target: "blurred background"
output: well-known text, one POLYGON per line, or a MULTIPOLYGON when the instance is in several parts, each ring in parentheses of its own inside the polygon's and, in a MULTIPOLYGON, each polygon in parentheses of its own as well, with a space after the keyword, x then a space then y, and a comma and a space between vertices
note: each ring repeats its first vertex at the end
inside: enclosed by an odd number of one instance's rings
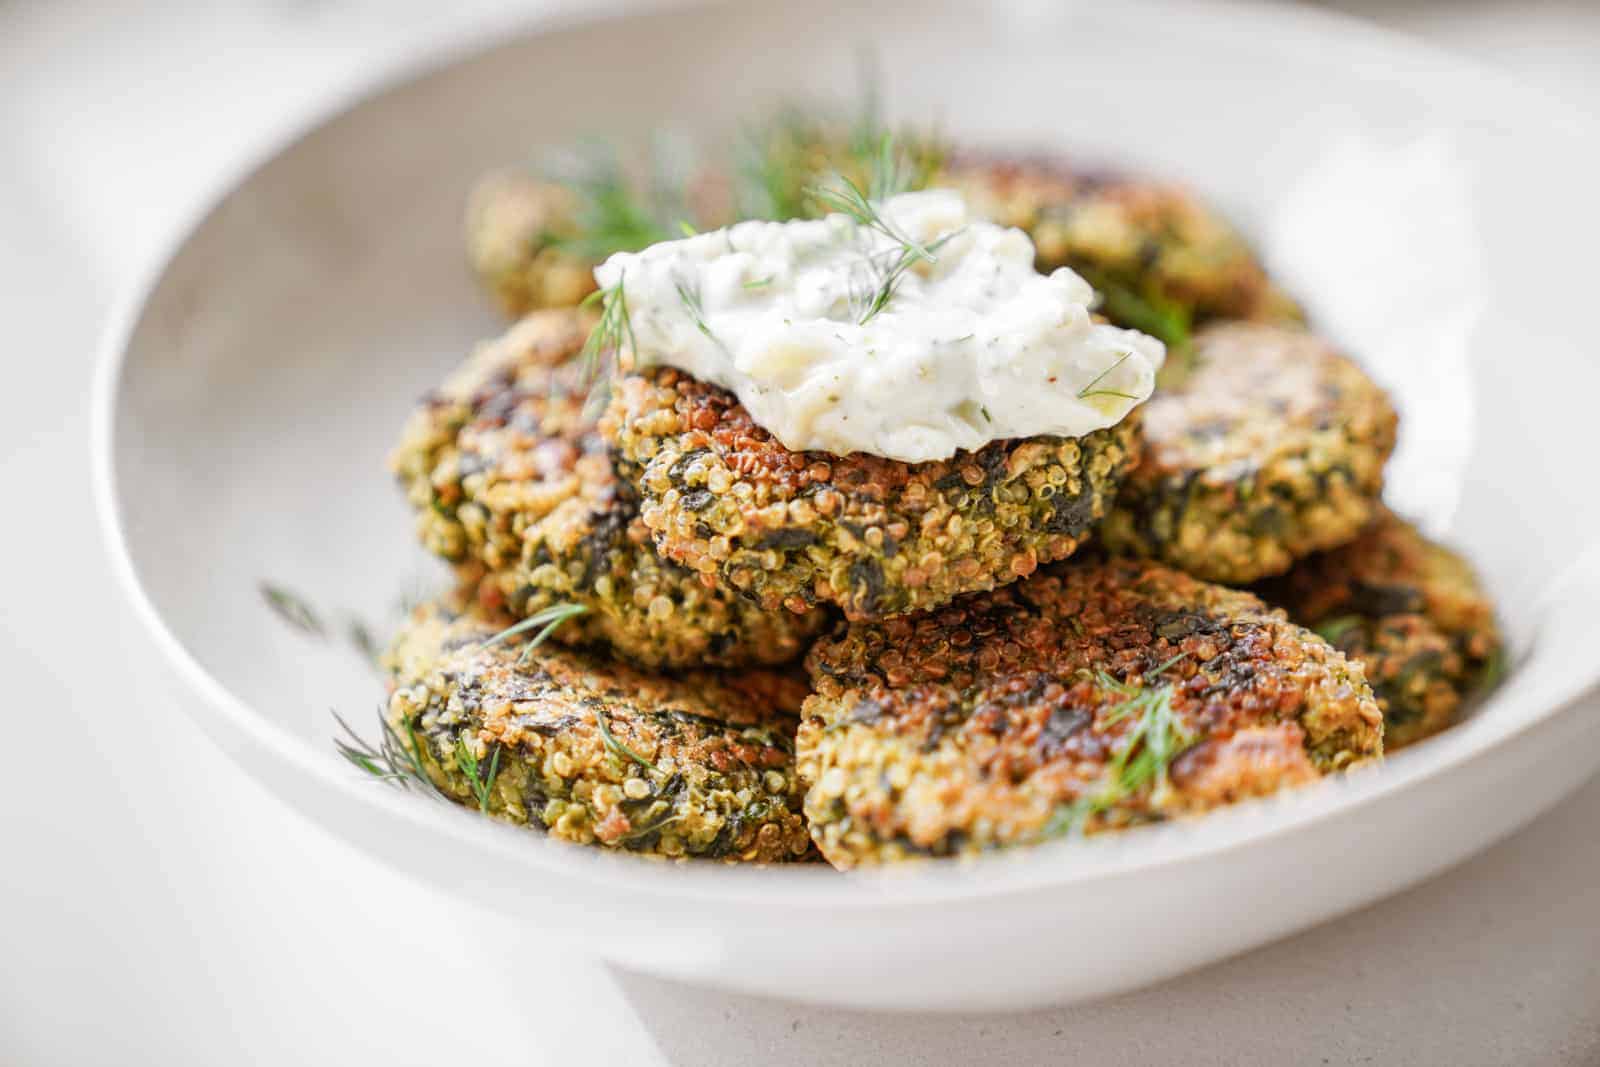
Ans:
MULTIPOLYGON (((181 691, 113 587, 90 502, 85 410, 96 339, 109 308, 207 198, 274 143, 426 52, 472 44, 587 4, 327 0, 167 3, 0 0, 0 314, 11 384, 0 391, 0 591, 0 675, 7 683, 7 752, 0 793, 0 1064, 577 1062, 839 1062, 976 1058, 1255 1063, 1319 1062, 1600 1063, 1599 784, 1594 783, 1512 840, 1413 892, 1296 938, 1155 989, 1096 1005, 1009 1018, 894 1019, 815 1010, 673 986, 560 953, 352 855, 266 795, 188 725, 181 691)), ((1326 5, 1465 53, 1600 119, 1600 2, 1347 1, 1326 5)))

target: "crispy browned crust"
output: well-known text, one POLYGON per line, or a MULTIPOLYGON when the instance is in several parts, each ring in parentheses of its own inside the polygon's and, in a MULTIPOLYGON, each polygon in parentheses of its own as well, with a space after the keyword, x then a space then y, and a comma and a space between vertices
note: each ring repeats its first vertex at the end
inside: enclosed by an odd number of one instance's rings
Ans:
POLYGON ((726 666, 793 661, 824 622, 822 613, 770 612, 655 554, 628 484, 617 479, 605 442, 586 416, 581 367, 569 362, 584 342, 590 319, 576 311, 536 312, 479 351, 427 399, 409 421, 392 464, 416 512, 422 544, 478 580, 485 605, 524 617, 563 601, 590 609, 558 631, 567 643, 604 643, 639 664, 650 666, 726 666))
POLYGON ((942 180, 965 192, 976 215, 1023 229, 1035 241, 1038 267, 1045 272, 1065 265, 1084 275, 1105 297, 1104 313, 1119 324, 1164 334, 1149 318, 1176 315, 1185 323, 1221 318, 1279 322, 1299 321, 1301 314, 1294 302, 1271 282, 1248 244, 1232 225, 1182 186, 1123 173, 1083 169, 1060 157, 1007 158, 977 153, 962 153, 951 162, 942 180))
POLYGON ((511 620, 474 613, 457 617, 441 605, 425 605, 398 638, 385 659, 394 680, 386 717, 399 738, 418 740, 426 773, 443 792, 465 805, 480 807, 477 786, 487 788, 486 813, 572 841, 673 857, 694 856, 765 863, 809 858, 810 844, 799 810, 803 791, 793 765, 794 712, 805 693, 805 684, 791 673, 759 670, 731 674, 703 671, 669 675, 644 673, 608 659, 547 644, 527 651, 524 638, 488 643, 511 620))
POLYGON ((1094 832, 1185 814, 1307 782, 1382 755, 1382 717, 1358 665, 1250 594, 1212 585, 1156 564, 1117 560, 1058 564, 1022 582, 927 613, 844 628, 815 644, 806 662, 816 691, 806 702, 797 749, 811 831, 825 857, 839 866, 973 852, 1038 841, 1080 829, 1094 832), (1164 700, 1177 744, 1169 774, 1122 793, 1105 788, 1139 724, 1159 724, 1161 709, 1129 708, 1130 698, 1140 693, 1164 700))
POLYGON ((1102 532, 1103 541, 1113 552, 1155 558, 1209 580, 1240 584, 1286 571, 1297 558, 1350 541, 1369 523, 1379 508, 1384 466, 1395 444, 1397 417, 1385 394, 1355 365, 1312 334, 1296 328, 1231 322, 1210 327, 1197 334, 1191 370, 1177 384, 1159 389, 1143 410, 1144 456, 1128 477, 1102 532))
POLYGON ((1046 437, 1000 441, 944 461, 910 464, 868 455, 789 451, 756 423, 733 395, 671 368, 627 376, 618 383, 602 427, 616 445, 625 475, 637 479, 642 517, 662 555, 770 610, 810 611, 818 604, 837 604, 852 619, 881 617, 939 606, 957 595, 1003 586, 1075 551, 1104 512, 1137 451, 1136 418, 1077 439, 1046 437))
POLYGON ((1465 697, 1492 679, 1502 648, 1493 605, 1469 564, 1458 554, 1425 538, 1413 525, 1384 508, 1377 520, 1350 544, 1303 560, 1281 579, 1262 585, 1261 595, 1285 607, 1296 620, 1315 629, 1351 657, 1362 662, 1386 717, 1386 745, 1392 750, 1432 735, 1451 724, 1465 697))

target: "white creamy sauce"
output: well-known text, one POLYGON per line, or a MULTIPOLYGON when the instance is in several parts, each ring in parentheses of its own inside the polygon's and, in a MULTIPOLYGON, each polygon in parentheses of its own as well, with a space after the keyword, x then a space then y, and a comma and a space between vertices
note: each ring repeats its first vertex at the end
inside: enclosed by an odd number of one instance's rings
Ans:
POLYGON ((754 221, 613 256, 594 272, 602 289, 621 284, 640 364, 667 364, 733 392, 755 420, 791 450, 858 451, 912 463, 939 459, 1001 439, 1039 435, 1078 436, 1113 425, 1149 396, 1166 352, 1151 336, 1091 321, 1092 287, 1068 268, 1044 276, 1033 269, 1034 247, 1022 231, 971 218, 959 193, 934 190, 896 196, 875 205, 894 237, 845 215, 786 223, 754 221), (887 275, 902 255, 915 260, 876 309, 887 275), (908 241, 932 254, 931 262, 906 251, 908 241))

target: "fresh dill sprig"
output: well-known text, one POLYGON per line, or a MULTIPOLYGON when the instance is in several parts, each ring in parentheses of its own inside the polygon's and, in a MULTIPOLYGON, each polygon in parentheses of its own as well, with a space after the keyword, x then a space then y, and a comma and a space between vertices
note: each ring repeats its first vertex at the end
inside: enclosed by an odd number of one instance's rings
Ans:
POLYGON ((593 709, 603 744, 615 757, 628 759, 651 772, 657 772, 658 768, 653 763, 637 753, 614 736, 604 708, 596 704, 593 709))
MULTIPOLYGON (((377 780, 446 800, 451 799, 427 772, 423 759, 423 743, 410 720, 404 724, 404 737, 379 711, 380 739, 376 746, 360 736, 336 711, 332 713, 346 736, 335 739, 336 751, 351 764, 377 780)), ((502 745, 493 744, 487 769, 483 767, 465 738, 458 738, 452 755, 458 770, 465 776, 482 812, 487 813, 498 772, 502 745)))
POLYGON ((580 382, 584 388, 593 387, 601 377, 601 370, 608 358, 620 363, 625 345, 631 361, 637 358, 637 347, 624 287, 625 272, 612 287, 597 290, 586 297, 580 307, 591 307, 598 303, 601 317, 587 338, 578 358, 580 362, 580 382))
POLYGON ((1092 675, 1100 686, 1123 697, 1101 716, 1101 725, 1112 726, 1130 719, 1135 720, 1112 757, 1098 789, 1060 809, 1044 829, 1045 836, 1081 833, 1091 817, 1115 807, 1149 786, 1158 791, 1165 785, 1171 763, 1195 742, 1193 736, 1179 723, 1171 703, 1176 690, 1172 682, 1153 687, 1149 684, 1188 655, 1183 651, 1151 670, 1137 687, 1115 678, 1101 670, 1092 675))
POLYGON ((524 645, 517 661, 518 666, 524 664, 533 651, 545 642, 557 628, 570 619, 583 614, 590 609, 585 605, 564 602, 550 606, 500 631, 484 641, 480 647, 486 649, 502 643, 537 628, 538 633, 524 645))
POLYGON ((344 732, 344 737, 335 739, 335 748, 341 756, 354 766, 376 779, 410 791, 421 792, 440 799, 449 799, 428 774, 422 760, 422 743, 411 723, 406 721, 403 737, 379 710, 380 738, 376 746, 360 736, 336 711, 332 713, 344 732))
POLYGON ((785 221, 804 216, 809 202, 805 190, 817 175, 819 159, 825 158, 828 137, 824 124, 806 109, 789 104, 769 120, 744 126, 735 145, 736 204, 741 217, 785 221))
POLYGON ((319 616, 304 599, 282 587, 264 581, 257 584, 258 588, 269 607, 285 622, 294 628, 309 635, 321 638, 326 636, 326 630, 319 616))
POLYGON ((947 242, 960 233, 959 229, 941 237, 928 245, 924 253, 909 248, 901 250, 893 265, 878 278, 864 309, 858 320, 858 324, 864 325, 885 308, 892 299, 903 274, 920 261, 935 262, 933 254, 940 250, 947 242))
POLYGON ((653 195, 646 197, 637 192, 621 165, 614 145, 593 142, 579 149, 578 165, 554 169, 553 177, 577 196, 578 205, 570 231, 543 234, 543 241, 551 247, 563 249, 585 259, 600 261, 619 251, 636 251, 670 237, 662 207, 677 208, 676 182, 660 176, 659 151, 652 153, 653 195), (662 202, 671 199, 671 206, 662 202))
POLYGON ((902 232, 880 213, 870 197, 851 179, 841 176, 836 186, 819 186, 811 188, 810 195, 820 204, 851 219, 863 228, 878 232, 905 251, 913 252, 921 259, 932 262, 934 258, 931 251, 902 232))
POLYGON ((864 325, 883 310, 892 299, 902 276, 917 263, 937 263, 936 253, 949 241, 960 233, 960 229, 947 233, 925 246, 911 238, 882 214, 872 200, 851 179, 840 177, 838 186, 813 188, 810 193, 817 202, 851 219, 861 228, 879 234, 891 242, 893 247, 863 257, 867 285, 852 291, 851 303, 859 324, 864 325))
POLYGON ((487 814, 494 785, 497 777, 502 746, 497 743, 491 746, 491 756, 486 774, 480 772, 480 762, 465 738, 458 738, 454 754, 457 767, 467 778, 469 786, 477 800, 480 812, 487 814))
POLYGON ((726 352, 728 347, 713 333, 705 319, 700 288, 697 281, 686 281, 678 277, 674 277, 674 286, 679 297, 696 328, 708 339, 726 352))
POLYGON ((1101 396, 1111 396, 1136 401, 1140 400, 1138 396, 1118 390, 1098 388, 1099 384, 1118 369, 1134 354, 1130 351, 1124 351, 1118 359, 1077 392, 1076 397, 1081 400, 1101 396))

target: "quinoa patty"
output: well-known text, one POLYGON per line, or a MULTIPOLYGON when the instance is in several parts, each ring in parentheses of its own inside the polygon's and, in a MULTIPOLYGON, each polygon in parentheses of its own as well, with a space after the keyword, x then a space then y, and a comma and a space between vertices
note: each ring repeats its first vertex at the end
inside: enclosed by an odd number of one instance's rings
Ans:
POLYGON ((1362 662, 1386 718, 1385 744, 1391 751, 1435 734, 1452 722, 1465 696, 1493 680, 1502 648, 1492 604, 1467 561, 1447 548, 1429 541, 1411 524, 1385 509, 1371 526, 1349 545, 1302 560, 1286 575, 1259 588, 1263 597, 1286 608, 1294 619, 1318 631, 1351 658, 1362 662))
POLYGON ((509 620, 473 614, 456 617, 438 604, 420 607, 385 657, 394 681, 385 719, 400 739, 416 739, 425 772, 447 796, 510 822, 534 826, 566 840, 653 854, 773 862, 807 857, 811 845, 799 809, 803 791, 793 765, 794 714, 806 688, 789 673, 753 670, 732 674, 689 672, 678 675, 649 675, 604 658, 548 645, 527 649, 517 640, 486 644, 509 620))
POLYGON ((1378 511, 1384 465, 1394 446, 1397 418, 1385 394, 1359 368, 1315 336, 1298 328, 1244 323, 1215 324, 1196 335, 1192 370, 1174 386, 1158 390, 1143 410, 1144 456, 1128 478, 1101 531, 1105 545, 1118 554, 1152 557, 1209 580, 1240 584, 1285 572, 1298 558, 1351 541, 1378 511))
POLYGON ((1012 159, 970 154, 956 157, 941 180, 965 192, 976 214, 1026 231, 1036 245, 1038 269, 1047 272, 1066 265, 1084 276, 1103 296, 1101 311, 1117 324, 1146 331, 1173 345, 1183 342, 1190 324, 1218 318, 1297 322, 1302 316, 1296 304, 1271 282, 1247 243, 1225 219, 1181 186, 1132 175, 1080 170, 1062 160, 1043 157, 1012 159))
POLYGON ((1382 717, 1358 664, 1249 594, 1211 585, 1153 563, 1117 560, 1058 564, 1026 581, 928 613, 844 628, 814 645, 807 662, 815 693, 806 700, 797 749, 812 835, 829 861, 842 868, 928 855, 969 854, 1075 832, 1095 832, 1192 813, 1304 783, 1382 755, 1382 717))
POLYGON ((622 657, 646 666, 726 666, 793 661, 824 622, 822 613, 763 612, 758 606, 656 556, 629 485, 616 477, 605 443, 585 415, 580 370, 570 359, 582 346, 590 320, 571 310, 537 312, 478 350, 442 387, 427 397, 408 424, 392 464, 417 514, 417 530, 427 549, 462 566, 464 574, 487 570, 480 589, 486 602, 522 618, 566 600, 589 609, 558 630, 557 638, 570 643, 606 642, 622 657))
POLYGON ((1039 437, 1001 441, 947 460, 910 464, 868 455, 789 451, 755 423, 733 394, 670 368, 627 376, 618 383, 602 426, 616 444, 627 476, 636 478, 641 496, 640 513, 660 552, 770 611, 810 612, 816 604, 838 604, 850 619, 875 618, 935 607, 961 594, 989 589, 1031 574, 1040 564, 1070 556, 1109 506, 1111 496, 1137 454, 1136 417, 1080 438, 1039 437))

